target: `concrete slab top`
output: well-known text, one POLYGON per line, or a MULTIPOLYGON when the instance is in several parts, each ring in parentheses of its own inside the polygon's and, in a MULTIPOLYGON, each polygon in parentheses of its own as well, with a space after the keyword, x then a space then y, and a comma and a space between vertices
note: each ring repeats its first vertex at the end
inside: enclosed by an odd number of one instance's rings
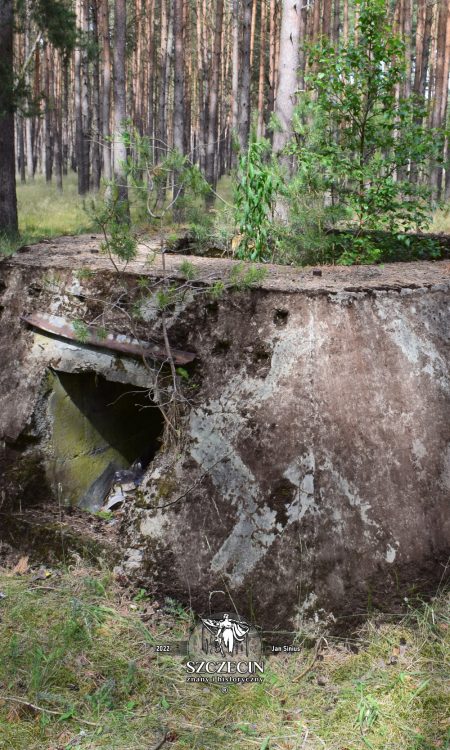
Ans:
MULTIPOLYGON (((300 267, 269 264, 261 264, 266 270, 266 277, 254 285, 260 288, 291 293, 300 292, 316 294, 347 292, 363 292, 373 290, 399 290, 405 288, 450 288, 450 260, 401 262, 376 265, 347 266, 327 265, 312 267, 300 267), (321 275, 314 275, 313 270, 320 270, 321 275)), ((61 237, 24 247, 13 257, 4 261, 4 265, 48 269, 88 269, 93 272, 115 271, 109 256, 100 252, 101 235, 82 235, 73 237, 61 237)), ((241 262, 232 258, 210 258, 177 254, 165 254, 166 271, 172 277, 183 278, 182 268, 183 260, 193 264, 197 271, 196 281, 208 283, 226 277, 234 266, 241 262)), ((126 265, 122 264, 119 269, 126 275, 148 276, 158 278, 163 275, 162 256, 160 250, 160 239, 156 237, 139 244, 136 259, 126 265)))

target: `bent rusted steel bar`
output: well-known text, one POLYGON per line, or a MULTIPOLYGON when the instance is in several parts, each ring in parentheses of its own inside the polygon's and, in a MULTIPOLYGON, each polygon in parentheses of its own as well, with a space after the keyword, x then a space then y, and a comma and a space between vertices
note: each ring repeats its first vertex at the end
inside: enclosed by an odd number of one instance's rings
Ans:
MULTIPOLYGON (((99 333, 99 329, 93 326, 86 326, 86 340, 81 340, 73 323, 62 317, 41 313, 34 313, 20 318, 26 323, 38 329, 62 338, 68 339, 77 343, 111 350, 134 357, 147 357, 163 361, 168 359, 166 349, 150 342, 143 342, 120 333, 110 332, 104 336, 99 333)), ((176 365, 186 365, 195 360, 196 354, 171 348, 171 355, 176 365)))

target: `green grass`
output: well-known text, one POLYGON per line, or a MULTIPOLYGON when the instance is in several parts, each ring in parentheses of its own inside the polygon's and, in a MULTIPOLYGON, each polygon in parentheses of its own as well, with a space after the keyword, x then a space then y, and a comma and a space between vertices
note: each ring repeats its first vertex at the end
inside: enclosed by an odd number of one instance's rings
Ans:
POLYGON ((92 222, 86 210, 98 196, 90 195, 80 198, 77 193, 77 179, 75 173, 64 179, 63 192, 58 192, 54 184, 47 185, 41 176, 32 183, 18 186, 19 229, 23 235, 34 238, 51 237, 67 234, 79 234, 92 230, 92 222))
POLYGON ((273 656, 268 659, 265 679, 261 685, 231 686, 226 694, 214 686, 186 684, 180 658, 153 654, 152 643, 187 637, 191 616, 170 602, 157 618, 152 613, 152 603, 142 590, 132 599, 119 589, 110 572, 76 567, 35 583, 30 573, 22 577, 0 570, 0 589, 8 596, 0 602, 0 695, 25 700, 55 714, 0 699, 0 750, 44 750, 72 748, 79 750, 137 750, 153 748, 164 733, 168 733, 167 747, 177 750, 319 750, 441 750, 450 747, 449 684, 450 628, 449 599, 443 596, 395 624, 368 623, 361 633, 354 653, 344 643, 331 637, 324 645, 321 659, 302 677, 306 667, 312 663, 312 650, 297 656, 273 656), (145 624, 141 619, 147 609, 149 616, 145 624))
POLYGON ((72 173, 64 179, 63 192, 58 191, 54 183, 47 185, 42 176, 37 176, 34 181, 25 184, 17 183, 17 190, 20 237, 15 239, 0 238, 0 254, 9 255, 24 244, 32 244, 44 239, 64 235, 74 235, 93 231, 92 221, 86 209, 92 207, 93 201, 98 200, 97 196, 91 195, 80 198, 77 193, 77 176, 72 173))

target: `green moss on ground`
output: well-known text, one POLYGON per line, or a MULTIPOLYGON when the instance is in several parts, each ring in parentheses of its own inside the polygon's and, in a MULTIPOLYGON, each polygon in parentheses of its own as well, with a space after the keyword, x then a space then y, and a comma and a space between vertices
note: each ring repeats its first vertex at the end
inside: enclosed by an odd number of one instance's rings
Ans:
POLYGON ((58 748, 133 750, 154 747, 164 732, 168 732, 167 746, 179 750, 249 750, 256 748, 350 750, 439 750, 450 747, 449 684, 450 627, 449 598, 443 595, 395 624, 368 622, 351 651, 343 642, 330 638, 324 646, 322 656, 305 675, 305 668, 312 663, 313 651, 307 650, 297 656, 270 656, 263 685, 231 686, 226 694, 214 686, 186 684, 180 658, 153 655, 152 643, 187 637, 191 616, 169 600, 157 617, 151 600, 141 591, 133 600, 119 587, 108 571, 77 567, 35 582, 31 573, 20 577, 6 571, 0 572, 0 589, 7 597, 0 601, 0 695, 26 700, 57 714, 48 713, 0 699, 0 749, 5 750, 40 750, 58 748))

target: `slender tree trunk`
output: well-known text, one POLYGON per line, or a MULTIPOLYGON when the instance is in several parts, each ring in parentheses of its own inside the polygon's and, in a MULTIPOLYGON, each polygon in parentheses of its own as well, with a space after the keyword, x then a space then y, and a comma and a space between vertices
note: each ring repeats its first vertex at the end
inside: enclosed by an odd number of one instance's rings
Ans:
MULTIPOLYGON (((33 118, 29 112, 28 115, 25 119, 25 130, 26 156, 27 176, 29 180, 34 180, 33 157, 33 118)), ((26 16, 25 25, 24 54, 25 60, 28 60, 30 53, 31 20, 30 15, 30 5, 29 0, 26 1, 25 8, 25 12, 26 16)), ((25 83, 27 91, 31 88, 31 80, 29 66, 28 66, 25 72, 25 83)))
POLYGON ((409 98, 411 91, 411 63, 412 19, 413 8, 412 5, 412 0, 403 0, 402 27, 402 38, 405 44, 406 68, 404 80, 401 90, 401 95, 405 98, 409 98))
POLYGON ((264 134, 264 121, 265 99, 264 95, 265 85, 265 65, 266 43, 266 0, 261 0, 260 34, 259 74, 258 95, 258 117, 257 134, 258 138, 262 138, 264 134))
MULTIPOLYGON (((232 138, 237 139, 239 116, 239 13, 240 5, 239 0, 233 0, 232 11, 232 138)), ((233 148, 233 153, 235 156, 235 151, 233 148)))
MULTIPOLYGON (((174 44, 174 97, 173 120, 173 145, 175 150, 184 155, 184 60, 183 37, 183 0, 173 0, 173 22, 174 44)), ((180 184, 180 175, 178 171, 175 171, 173 177, 173 199, 176 201, 182 197, 182 187, 180 184)), ((183 218, 183 212, 175 202, 173 213, 175 221, 180 222, 183 218)))
MULTIPOLYGON (((307 38, 307 7, 303 6, 300 10, 299 15, 299 36, 298 61, 298 90, 303 91, 305 88, 305 79, 307 59, 305 46, 307 38)), ((339 0, 335 1, 339 4, 339 0)))
POLYGON ((341 22, 340 17, 340 0, 334 0, 333 25, 333 43, 336 49, 339 46, 341 22))
POLYGON ((197 45, 196 49, 197 55, 197 79, 198 101, 198 159, 201 170, 205 168, 206 156, 206 129, 205 106, 205 90, 204 81, 205 77, 204 68, 203 35, 202 23, 204 22, 202 15, 201 0, 197 0, 196 7, 196 37, 197 45))
POLYGON ((207 0, 201 0, 202 16, 202 22, 201 26, 202 40, 201 50, 203 58, 202 63, 202 72, 203 100, 202 123, 202 137, 200 145, 201 165, 202 170, 206 172, 206 151, 208 139, 208 122, 209 100, 210 93, 209 88, 209 71, 210 65, 209 60, 210 50, 208 32, 208 5, 207 0))
MULTIPOLYGON (((217 0, 216 5, 214 37, 213 54, 211 69, 209 106, 208 117, 208 137, 206 157, 206 178, 209 184, 215 189, 217 184, 216 158, 218 150, 217 146, 218 136, 218 100, 220 79, 221 48, 224 10, 224 0, 217 0)), ((207 197, 207 202, 210 206, 214 201, 214 196, 210 193, 207 197)))
POLYGON ((242 54, 241 58, 242 62, 241 68, 242 72, 240 91, 239 114, 239 123, 238 130, 240 150, 245 151, 248 144, 250 125, 250 107, 251 103, 250 99, 251 79, 250 56, 251 32, 252 4, 252 0, 244 0, 243 15, 243 37, 242 54))
POLYGON ((99 24, 102 47, 101 73, 102 83, 102 98, 101 102, 102 110, 102 143, 103 169, 104 179, 109 183, 112 178, 111 147, 110 140, 111 131, 110 127, 111 107, 111 52, 110 39, 109 16, 109 5, 108 0, 100 0, 99 24))
POLYGON ((24 120, 22 116, 18 116, 17 121, 18 145, 19 166, 20 178, 22 184, 26 184, 26 176, 25 153, 24 124, 24 120))
POLYGON ((174 148, 182 154, 184 153, 184 60, 183 37, 183 0, 173 0, 173 10, 174 16, 173 20, 174 36, 174 101, 173 122, 174 148))
MULTIPOLYGON (((321 22, 321 0, 314 0, 313 11, 313 16, 312 35, 313 41, 317 40, 320 34, 321 22)), ((284 11, 285 0, 283 0, 283 9, 284 11)))
POLYGON ((63 60, 62 83, 62 114, 61 137, 62 159, 62 167, 63 175, 68 175, 69 143, 72 146, 73 141, 72 124, 69 118, 69 64, 67 60, 63 60))
POLYGON ((54 78, 54 105, 52 109, 52 127, 54 150, 54 168, 57 190, 62 193, 63 187, 63 160, 62 137, 62 115, 63 93, 63 75, 61 58, 59 54, 55 59, 54 78))
POLYGON ((126 148, 122 135, 126 120, 126 73, 125 69, 126 55, 126 0, 115 0, 114 8, 114 87, 114 176, 115 188, 118 206, 123 213, 125 219, 129 220, 129 212, 126 164, 127 153, 126 148))
POLYGON ((52 111, 55 105, 53 94, 53 62, 49 45, 47 44, 44 51, 45 71, 45 112, 44 116, 45 134, 45 178, 47 183, 50 183, 52 179, 53 163, 53 146, 52 119, 52 111))
POLYGON ((81 85, 82 132, 83 186, 83 193, 88 193, 90 186, 90 166, 91 124, 90 90, 89 71, 88 50, 89 34, 89 0, 82 0, 81 14, 84 44, 82 48, 82 61, 81 70, 82 74, 81 85))
POLYGON ((349 35, 349 8, 348 4, 349 0, 343 0, 344 5, 343 10, 343 41, 345 45, 348 41, 349 35))
MULTIPOLYGON (((437 27, 435 88, 431 124, 435 128, 440 128, 444 126, 447 108, 448 92, 448 83, 450 48, 450 6, 446 0, 441 0, 439 8, 437 27)), ((442 177, 443 173, 442 166, 438 165, 432 170, 431 180, 434 196, 439 200, 442 187, 442 177)))
POLYGON ((276 0, 270 0, 269 17, 269 83, 268 106, 268 112, 273 112, 274 110, 276 79, 276 0))
POLYGON ((94 191, 98 191, 100 186, 101 172, 101 156, 100 141, 102 134, 100 99, 100 64, 98 48, 99 48, 99 13, 100 9, 98 0, 94 0, 91 4, 92 12, 92 39, 95 52, 93 63, 92 107, 92 118, 93 124, 92 129, 92 176, 91 187, 94 191))
POLYGON ((18 230, 17 203, 16 194, 14 116, 13 97, 13 4, 12 0, 1 0, 0 5, 0 47, 1 51, 0 68, 0 233, 16 234, 18 230))
POLYGON ((54 148, 54 161, 55 171, 56 187, 59 192, 63 192, 63 163, 62 140, 62 128, 61 117, 60 102, 56 101, 52 114, 53 124, 54 148))
POLYGON ((250 50, 250 68, 253 69, 255 43, 256 30, 257 10, 258 0, 253 0, 252 12, 251 21, 251 27, 250 50))
MULTIPOLYGON (((75 118, 76 127, 75 144, 75 155, 78 183, 78 193, 82 195, 84 182, 82 170, 83 157, 82 159, 82 123, 81 100, 81 48, 77 45, 74 52, 74 96, 75 118)), ((76 0, 76 4, 77 26, 79 26, 80 18, 80 4, 81 0, 76 0)))
POLYGON ((413 89, 415 94, 424 97, 425 93, 428 68, 430 48, 432 20, 433 18, 433 6, 426 0, 419 0, 417 15, 416 44, 415 71, 413 89))
POLYGON ((155 51, 156 43, 154 34, 155 12, 155 0, 150 0, 147 18, 147 34, 150 46, 149 53, 149 64, 147 72, 147 95, 148 99, 147 106, 147 128, 148 134, 151 139, 152 162, 155 157, 154 141, 155 131, 154 122, 155 124, 155 77, 154 73, 155 69, 155 51))
POLYGON ((185 154, 190 154, 191 150, 192 111, 192 55, 190 49, 191 26, 190 11, 190 5, 189 0, 183 0, 183 49, 185 50, 184 59, 184 133, 183 137, 185 154))
POLYGON ((278 121, 279 127, 274 134, 273 144, 275 153, 280 153, 292 135, 292 118, 296 100, 296 94, 298 87, 298 64, 299 46, 304 41, 300 39, 301 21, 301 14, 298 8, 298 3, 291 0, 283 0, 280 43, 279 81, 275 109, 275 113, 278 121))
POLYGON ((331 36, 332 12, 332 0, 323 0, 322 17, 322 32, 323 36, 329 39, 331 36))
POLYGON ((77 25, 81 33, 81 43, 75 50, 75 93, 76 129, 76 156, 78 179, 78 191, 81 196, 89 191, 89 153, 90 149, 89 134, 89 97, 87 52, 86 47, 88 26, 86 15, 86 0, 76 0, 77 25))
POLYGON ((161 27, 160 60, 159 73, 159 95, 158 118, 158 126, 157 161, 160 161, 164 156, 166 152, 166 145, 168 140, 167 125, 167 114, 168 84, 170 68, 170 47, 172 41, 170 37, 170 9, 163 0, 161 0, 161 15, 160 17, 161 27))

